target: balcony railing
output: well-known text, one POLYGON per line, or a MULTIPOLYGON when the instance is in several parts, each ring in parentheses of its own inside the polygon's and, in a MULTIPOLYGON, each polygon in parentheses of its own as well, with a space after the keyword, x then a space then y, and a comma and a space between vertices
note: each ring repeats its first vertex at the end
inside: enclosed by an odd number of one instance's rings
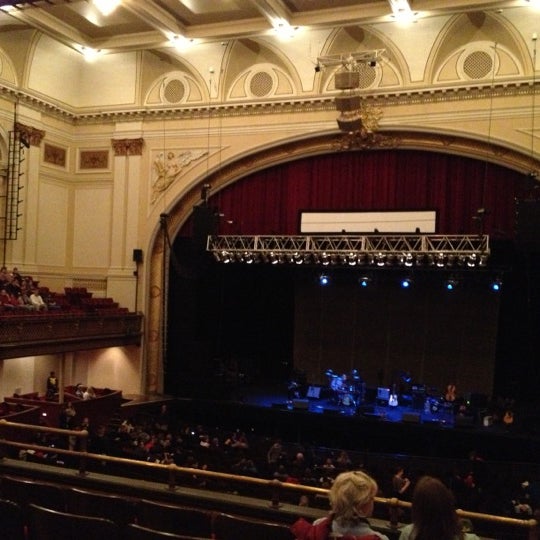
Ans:
MULTIPOLYGON (((51 451, 50 447, 24 442, 37 433, 45 433, 78 438, 81 452, 54 447, 54 452, 65 459, 70 457, 70 462, 78 464, 79 478, 89 478, 92 474, 88 469, 89 462, 116 464, 125 468, 129 477, 134 479, 140 471, 151 471, 152 478, 156 481, 160 478, 165 479, 167 489, 172 493, 181 485, 184 478, 194 477, 194 468, 176 466, 174 463, 166 464, 135 460, 120 457, 89 453, 86 450, 88 433, 84 431, 74 431, 16 423, 0 419, 0 449, 4 450, 0 455, 8 456, 12 448, 18 453, 27 451, 47 453, 51 451)), ((281 496, 286 492, 326 497, 328 493, 327 489, 307 486, 279 481, 274 479, 270 480, 199 469, 195 469, 197 477, 224 482, 228 485, 239 485, 249 488, 258 488, 258 492, 266 493, 270 508, 279 511, 281 506, 281 496)), ((459 517, 480 525, 484 523, 511 529, 516 533, 512 537, 530 540, 538 540, 538 522, 534 519, 519 519, 466 511, 458 510, 459 517)), ((375 497, 375 504, 387 506, 390 519, 388 526, 396 532, 402 525, 399 521, 400 509, 411 509, 411 503, 393 498, 375 497)), ((0 463, 5 463, 9 458, 0 456, 0 463)))
POLYGON ((25 314, 0 314, 0 359, 92 349, 114 346, 140 345, 142 333, 142 314, 120 310, 108 313, 75 313, 51 310, 47 312, 29 312, 25 314))

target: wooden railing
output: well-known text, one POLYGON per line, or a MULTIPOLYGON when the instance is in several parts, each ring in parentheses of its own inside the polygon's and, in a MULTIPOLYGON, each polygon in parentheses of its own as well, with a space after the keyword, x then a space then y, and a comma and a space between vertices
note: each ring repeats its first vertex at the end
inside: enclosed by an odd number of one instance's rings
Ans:
MULTIPOLYGON (((136 460, 87 452, 88 431, 77 431, 22 424, 0 419, 0 448, 14 448, 20 451, 51 452, 51 447, 15 440, 14 434, 36 432, 79 438, 79 451, 68 450, 63 448, 55 447, 54 452, 59 455, 71 457, 74 463, 78 463, 78 474, 85 477, 89 474, 87 467, 89 461, 104 463, 119 464, 125 466, 130 470, 160 471, 167 480, 167 488, 173 492, 179 486, 180 478, 194 475, 194 468, 179 467, 173 463, 165 464, 136 460)), ((327 489, 283 482, 274 479, 270 480, 199 469, 195 469, 197 477, 223 481, 228 483, 261 488, 268 494, 269 506, 276 510, 280 509, 283 492, 291 492, 325 497, 329 494, 327 489)), ((481 524, 482 522, 515 530, 521 539, 539 540, 539 523, 534 519, 519 519, 467 511, 458 510, 459 517, 481 524)), ((411 508, 411 503, 393 498, 376 497, 375 503, 387 507, 390 518, 389 527, 397 531, 401 525, 399 521, 400 510, 411 508)), ((155 478, 161 475, 151 475, 155 478)))

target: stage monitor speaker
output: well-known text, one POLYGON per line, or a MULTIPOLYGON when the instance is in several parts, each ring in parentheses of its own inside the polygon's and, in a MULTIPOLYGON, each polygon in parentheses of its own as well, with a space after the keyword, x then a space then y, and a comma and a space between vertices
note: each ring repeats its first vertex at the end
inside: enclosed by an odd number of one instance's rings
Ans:
POLYGON ((133 249, 133 261, 137 263, 142 263, 143 261, 143 250, 141 249, 133 249))
POLYGON ((456 427, 473 427, 474 425, 474 420, 475 420, 473 416, 456 416, 454 422, 456 427))
POLYGON ((285 403, 272 403, 271 408, 273 409, 286 410, 288 409, 288 405, 285 403))
POLYGON ((421 415, 417 413, 415 413, 405 412, 402 417, 402 421, 406 423, 412 423, 419 424, 421 420, 421 415))
POLYGON ((300 410, 307 410, 309 407, 309 401, 304 399, 297 399, 293 400, 293 409, 300 410))

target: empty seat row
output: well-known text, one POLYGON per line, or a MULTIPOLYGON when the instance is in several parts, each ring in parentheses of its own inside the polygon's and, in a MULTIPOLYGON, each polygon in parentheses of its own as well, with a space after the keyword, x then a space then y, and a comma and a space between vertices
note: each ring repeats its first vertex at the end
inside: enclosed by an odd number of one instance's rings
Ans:
MULTIPOLYGON (((90 533, 81 533, 94 525, 99 534, 99 540, 115 538, 197 538, 223 540, 236 540, 240 538, 268 538, 274 540, 292 540, 288 525, 215 511, 117 495, 78 488, 2 475, 0 479, 1 496, 7 506, 15 503, 19 510, 12 515, 20 514, 20 521, 28 526, 29 540, 45 540, 54 538, 43 531, 54 522, 58 524, 67 519, 71 524, 65 530, 80 530, 78 534, 64 538, 94 538, 90 533), (115 531, 105 534, 103 529, 112 527, 115 531), (92 519, 101 520, 95 523, 92 519)), ((62 538, 56 533, 55 540, 62 538)))

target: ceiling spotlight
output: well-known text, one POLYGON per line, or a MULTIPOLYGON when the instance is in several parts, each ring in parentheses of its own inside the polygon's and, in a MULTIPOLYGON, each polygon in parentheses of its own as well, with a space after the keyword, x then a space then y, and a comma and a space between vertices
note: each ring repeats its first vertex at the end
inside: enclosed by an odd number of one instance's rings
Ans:
POLYGON ((318 73, 321 71, 321 67, 320 64, 316 64, 318 65, 315 65, 314 70, 317 74, 318 73))
POLYGON ((327 286, 330 282, 329 276, 325 274, 321 274, 319 277, 319 284, 322 286, 327 286))

